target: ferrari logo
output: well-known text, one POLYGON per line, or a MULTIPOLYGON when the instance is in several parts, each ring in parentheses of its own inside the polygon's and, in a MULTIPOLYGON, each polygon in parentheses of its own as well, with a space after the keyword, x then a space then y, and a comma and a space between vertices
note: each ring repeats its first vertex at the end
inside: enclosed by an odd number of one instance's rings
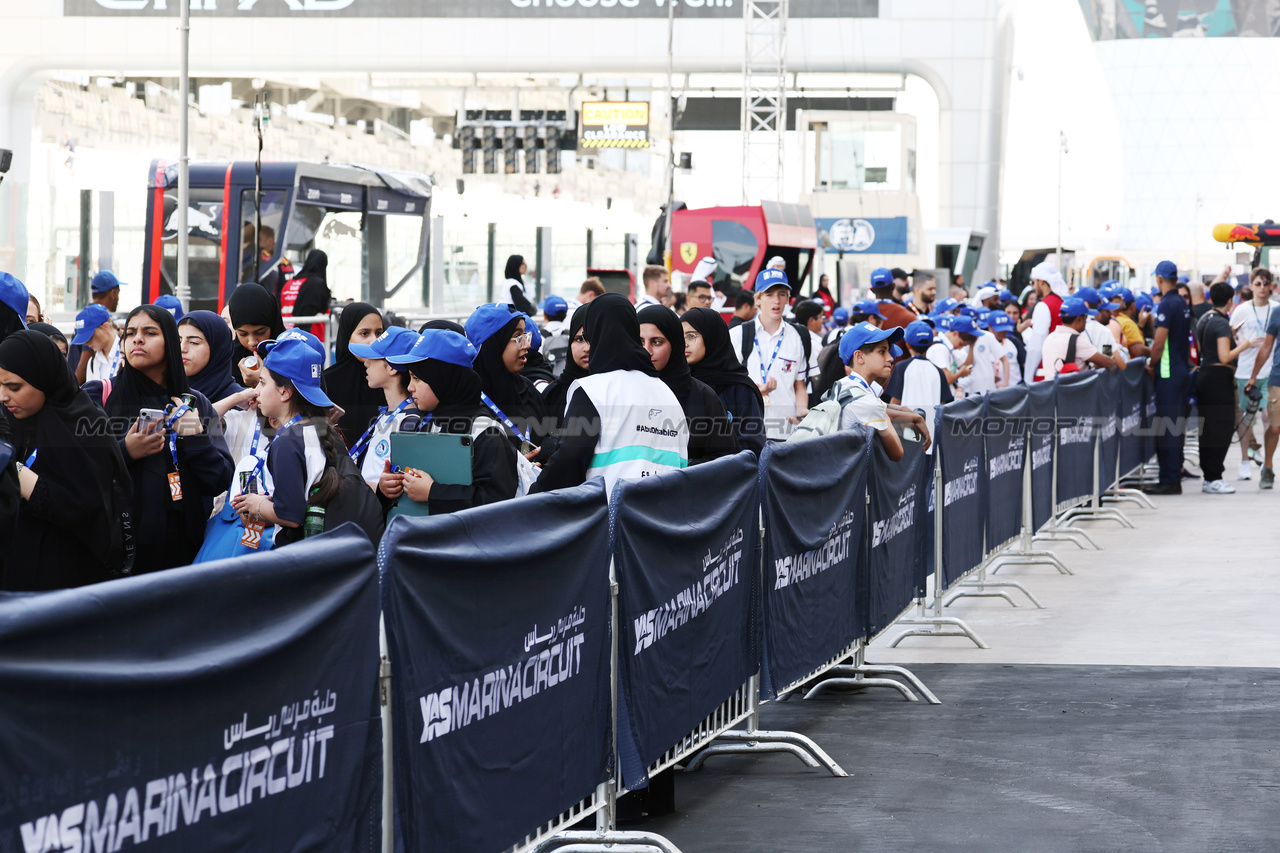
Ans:
POLYGON ((687 265, 691 265, 697 260, 698 252, 698 244, 693 242, 680 243, 680 256, 682 261, 687 265))

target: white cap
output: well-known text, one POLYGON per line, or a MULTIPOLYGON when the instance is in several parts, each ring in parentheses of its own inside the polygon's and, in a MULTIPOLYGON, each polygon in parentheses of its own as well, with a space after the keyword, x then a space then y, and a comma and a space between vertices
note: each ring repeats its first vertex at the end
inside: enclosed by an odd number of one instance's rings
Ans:
POLYGON ((977 301, 981 302, 999 295, 999 291, 993 287, 985 286, 978 289, 976 296, 977 301))
POLYGON ((780 256, 774 256, 766 263, 766 268, 771 269, 786 269, 786 261, 780 256))
POLYGON ((717 270, 718 264, 713 257, 703 257, 697 264, 690 278, 691 281, 709 280, 710 276, 717 270))

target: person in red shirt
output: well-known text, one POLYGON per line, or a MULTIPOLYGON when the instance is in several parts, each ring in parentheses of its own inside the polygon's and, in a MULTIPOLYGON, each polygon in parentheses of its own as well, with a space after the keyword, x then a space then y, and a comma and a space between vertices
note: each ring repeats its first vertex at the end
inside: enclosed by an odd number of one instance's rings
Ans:
MULTIPOLYGON (((281 314, 287 328, 292 328, 291 317, 316 316, 330 312, 331 293, 327 285, 327 255, 323 250, 311 249, 298 276, 287 281, 281 289, 281 314)), ((309 325, 306 329, 324 343, 326 324, 322 322, 309 325)))
POLYGON ((886 268, 877 268, 872 272, 870 286, 872 293, 879 303, 880 312, 886 317, 880 328, 889 329, 900 327, 904 328, 916 319, 917 315, 897 299, 895 281, 892 271, 886 268))

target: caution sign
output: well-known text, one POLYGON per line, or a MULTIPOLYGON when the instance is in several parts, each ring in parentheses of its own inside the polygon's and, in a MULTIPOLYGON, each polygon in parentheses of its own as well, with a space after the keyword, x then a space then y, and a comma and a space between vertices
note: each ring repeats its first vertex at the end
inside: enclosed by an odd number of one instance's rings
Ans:
POLYGON ((582 105, 581 116, 582 131, 579 138, 581 148, 650 148, 649 127, 649 102, 587 102, 582 105))

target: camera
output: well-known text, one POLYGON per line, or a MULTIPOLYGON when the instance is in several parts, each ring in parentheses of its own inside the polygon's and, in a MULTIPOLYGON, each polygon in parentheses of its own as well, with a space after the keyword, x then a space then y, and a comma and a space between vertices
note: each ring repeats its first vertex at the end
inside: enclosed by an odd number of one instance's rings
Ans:
POLYGON ((1256 410, 1260 404, 1262 397, 1262 390, 1256 386, 1248 388, 1245 393, 1249 400, 1249 409, 1256 410))

